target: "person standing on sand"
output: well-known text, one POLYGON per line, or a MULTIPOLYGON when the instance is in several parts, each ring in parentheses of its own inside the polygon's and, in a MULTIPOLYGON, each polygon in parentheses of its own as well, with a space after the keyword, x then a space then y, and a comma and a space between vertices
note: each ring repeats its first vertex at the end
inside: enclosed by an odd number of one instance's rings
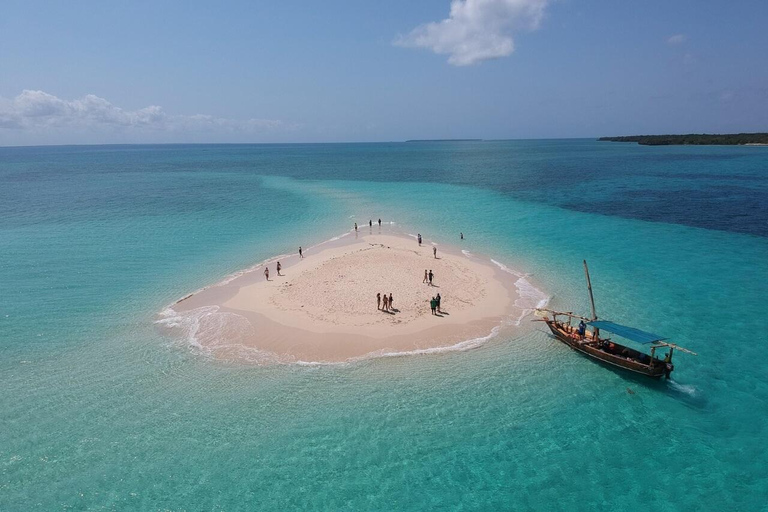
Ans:
POLYGON ((417 234, 417 238, 418 244, 420 247, 422 243, 422 239, 421 234, 417 234))
POLYGON ((268 267, 265 267, 264 274, 267 281, 269 281, 269 271, 268 267))
POLYGON ((431 269, 430 268, 428 275, 429 284, 431 287, 433 279, 433 275, 434 275, 431 269))
POLYGON ((429 279, 428 276, 428 272, 425 268, 424 274, 423 283, 427 283, 429 279))
POLYGON ((433 315, 437 314, 436 313, 436 300, 434 296, 430 301, 430 306, 432 314, 433 315))
POLYGON ((390 309, 394 309, 393 306, 393 296, 391 292, 389 295, 389 302, 388 300, 389 307, 390 309))
POLYGON ((435 247, 433 247, 433 254, 435 259, 437 259, 436 252, 437 254, 437 248, 435 247))
POLYGON ((303 254, 302 247, 300 246, 298 251, 299 253, 300 259, 303 259, 303 254))
POLYGON ((382 311, 388 311, 388 298, 386 294, 384 294, 383 298, 383 302, 382 311))
POLYGON ((278 261, 276 265, 277 275, 280 276, 281 276, 281 263, 278 261))
POLYGON ((354 229, 356 233, 358 230, 358 226, 356 222, 354 224, 354 229))
POLYGON ((440 293, 438 293, 435 298, 436 302, 436 306, 437 312, 442 314, 440 307, 441 303, 441 297, 440 293))
POLYGON ((381 308, 381 293, 377 293, 376 297, 377 301, 377 310, 380 310, 381 308))

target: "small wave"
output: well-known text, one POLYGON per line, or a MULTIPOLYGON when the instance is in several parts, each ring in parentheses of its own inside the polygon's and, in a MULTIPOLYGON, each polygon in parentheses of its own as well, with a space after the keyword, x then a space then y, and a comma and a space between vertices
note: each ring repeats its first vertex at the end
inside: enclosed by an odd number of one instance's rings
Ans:
POLYGON ((172 308, 167 308, 160 314, 161 318, 154 323, 176 334, 173 338, 185 344, 196 353, 216 357, 223 360, 227 359, 247 362, 261 365, 283 363, 276 354, 245 345, 246 339, 253 335, 253 327, 246 318, 236 314, 227 312, 220 312, 218 306, 205 306, 184 312, 177 311, 172 308))
POLYGON ((179 333, 181 338, 189 344, 199 349, 204 348, 198 341, 197 335, 200 330, 200 324, 202 319, 209 315, 215 314, 219 311, 219 306, 204 306, 185 313, 179 312, 170 307, 163 310, 160 314, 162 318, 155 321, 156 324, 168 329, 179 333))
POLYGON ((354 230, 350 230, 352 231, 345 232, 338 235, 327 240, 321 242, 317 244, 310 246, 308 246, 306 250, 315 248, 331 242, 333 242, 350 235, 354 230))
POLYGON ((518 272, 495 260, 489 260, 502 270, 518 278, 514 284, 517 290, 518 296, 514 303, 517 307, 522 309, 521 315, 515 320, 514 325, 519 325, 525 317, 538 308, 544 307, 549 303, 550 298, 540 290, 534 286, 525 278, 530 275, 518 272))
POLYGON ((351 358, 342 362, 299 361, 292 363, 301 366, 334 366, 351 364, 366 361, 383 358, 387 358, 404 357, 418 355, 432 355, 453 352, 462 352, 477 348, 481 346, 491 339, 497 336, 501 326, 495 326, 488 335, 467 340, 448 346, 419 349, 408 351, 401 351, 389 352, 384 349, 379 351, 375 351, 358 357, 351 358))
POLYGON ((462 254, 463 254, 468 258, 472 258, 472 256, 473 256, 471 252, 467 250, 461 250, 462 254))

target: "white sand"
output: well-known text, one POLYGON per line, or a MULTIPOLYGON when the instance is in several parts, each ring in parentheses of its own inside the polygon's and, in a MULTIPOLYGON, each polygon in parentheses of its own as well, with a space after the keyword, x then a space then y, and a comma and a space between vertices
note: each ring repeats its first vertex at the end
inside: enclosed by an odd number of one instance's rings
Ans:
MULTIPOLYGON (((203 346, 206 342, 222 347, 244 346, 272 353, 283 360, 334 362, 357 358, 373 353, 403 352, 454 345, 464 340, 486 336, 508 316, 515 313, 513 304, 515 293, 512 279, 491 265, 457 254, 446 254, 438 248, 437 259, 433 257, 432 245, 418 245, 416 241, 403 237, 370 234, 354 239, 346 245, 308 252, 303 260, 284 260, 283 276, 277 276, 275 264, 270 264, 270 281, 264 279, 262 266, 221 286, 210 287, 177 304, 174 309, 189 311, 214 306, 218 314, 234 320, 228 329, 217 329, 216 338, 198 340, 203 346), (377 310, 376 292, 394 296, 394 310, 390 313, 377 310), (442 297, 440 317, 431 314, 429 300, 439 292, 442 297), (434 272, 433 286, 422 283, 425 269, 434 272)), ((223 316, 216 325, 226 323, 223 316)))

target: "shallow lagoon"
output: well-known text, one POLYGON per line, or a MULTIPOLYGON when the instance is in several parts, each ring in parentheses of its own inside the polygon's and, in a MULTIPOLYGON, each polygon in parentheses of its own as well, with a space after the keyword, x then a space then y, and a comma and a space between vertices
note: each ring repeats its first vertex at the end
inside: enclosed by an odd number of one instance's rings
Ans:
POLYGON ((0 431, 0 509, 41 508, 261 508, 384 509, 465 508, 568 509, 759 510, 768 500, 766 465, 768 386, 760 313, 768 293, 768 239, 765 235, 768 191, 768 148, 653 148, 588 141, 515 141, 467 143, 259 146, 120 146, 0 149, 0 333, 3 427, 0 431), (467 246, 523 272, 551 297, 551 306, 589 311, 580 260, 589 260, 599 315, 664 334, 701 356, 677 355, 673 381, 654 384, 600 366, 571 352, 534 323, 514 338, 497 338, 474 350, 435 355, 378 359, 342 366, 255 366, 214 361, 191 346, 162 337, 152 323, 158 311, 178 297, 263 259, 327 239, 373 216, 454 243, 463 230, 467 246))

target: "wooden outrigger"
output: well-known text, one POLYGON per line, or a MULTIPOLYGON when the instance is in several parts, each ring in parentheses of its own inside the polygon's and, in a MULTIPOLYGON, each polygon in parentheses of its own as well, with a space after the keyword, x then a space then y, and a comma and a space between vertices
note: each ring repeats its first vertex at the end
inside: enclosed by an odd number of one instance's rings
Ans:
POLYGON ((674 368, 672 361, 673 351, 678 350, 695 355, 695 353, 677 345, 670 343, 663 337, 637 329, 598 319, 596 312, 589 273, 586 261, 583 262, 592 311, 592 318, 588 318, 568 312, 564 312, 547 309, 537 309, 537 313, 548 326, 556 338, 580 353, 604 363, 653 378, 669 377, 674 368), (600 330, 646 345, 650 345, 650 354, 614 342, 610 337, 601 337, 600 330), (668 350, 661 360, 656 354, 656 350, 667 348, 668 350), (578 328, 572 324, 572 320, 579 320, 578 328), (590 325, 591 331, 585 327, 590 325))

